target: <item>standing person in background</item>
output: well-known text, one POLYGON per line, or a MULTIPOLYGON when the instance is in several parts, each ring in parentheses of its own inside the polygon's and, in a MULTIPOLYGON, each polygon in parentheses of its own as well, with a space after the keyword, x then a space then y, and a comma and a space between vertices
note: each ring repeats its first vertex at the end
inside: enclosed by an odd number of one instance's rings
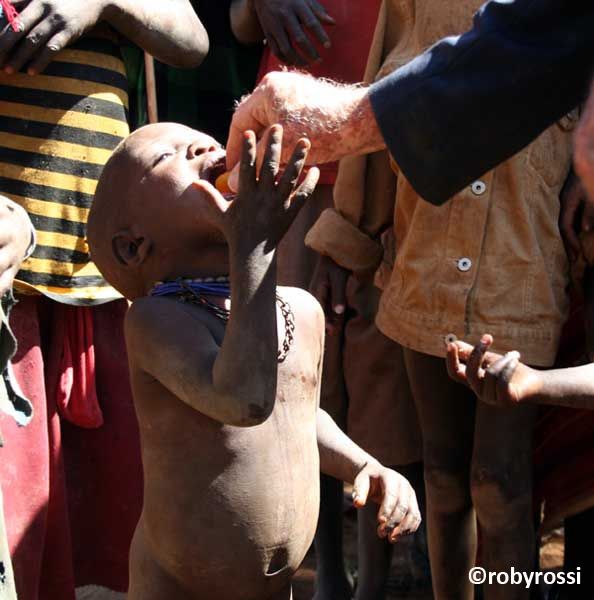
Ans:
MULTIPOLYGON (((255 85, 263 48, 261 44, 247 46, 236 40, 231 29, 230 16, 231 0, 222 0, 215 2, 201 2, 197 0, 189 0, 203 25, 208 32, 209 42, 208 54, 198 69, 183 69, 156 61, 155 65, 158 112, 159 121, 181 123, 195 129, 206 132, 217 139, 226 139, 235 106, 242 96, 251 91, 255 85)), ((136 76, 134 82, 131 103, 131 128, 134 129, 148 122, 146 111, 146 94, 143 78, 136 76)), ((134 72, 142 74, 143 56, 137 48, 126 49, 126 54, 134 72)))
MULTIPOLYGON (((362 81, 379 9, 380 1, 352 2, 348 0, 325 0, 323 6, 315 0, 293 0, 286 2, 275 0, 233 0, 231 7, 231 22, 236 38, 245 43, 253 43, 266 39, 267 44, 262 59, 259 78, 286 65, 296 65, 319 77, 328 77, 347 83, 356 83, 362 81)), ((315 541, 317 567, 315 600, 348 600, 351 596, 351 587, 345 573, 342 543, 343 482, 322 474, 320 516, 315 541)), ((337 171, 337 163, 320 165, 321 174, 319 183, 311 200, 303 209, 279 246, 278 253, 278 275, 280 284, 309 289, 317 255, 304 245, 305 235, 322 211, 332 205, 332 191, 337 171)), ((346 424, 346 392, 341 371, 341 335, 326 340, 321 405, 344 430, 346 424)))
POLYGON ((127 135, 128 86, 119 48, 121 34, 165 62, 186 67, 198 65, 208 50, 208 36, 187 0, 134 2, 97 0, 86 2, 59 0, 15 0, 21 26, 15 32, 5 22, 0 37, 0 149, 0 191, 25 208, 39 232, 37 247, 15 278, 20 300, 13 313, 14 332, 21 343, 13 364, 16 378, 33 405, 37 416, 25 430, 2 417, 2 426, 7 448, 0 464, 0 478, 5 494, 5 513, 19 599, 24 600, 72 600, 76 583, 97 583, 126 590, 128 547, 141 505, 142 482, 137 430, 129 387, 122 324, 127 305, 100 275, 90 258, 86 240, 86 221, 98 177, 113 148, 127 135))
MULTIPOLYGON (((4 374, 9 362, 16 349, 16 341, 8 323, 8 313, 13 303, 12 288, 13 279, 22 261, 31 254, 35 246, 35 233, 28 215, 19 205, 4 197, 0 197, 0 238, 2 245, 0 252, 0 294, 2 298, 0 306, 0 373, 4 374)), ((16 600, 16 590, 4 519, 2 488, 0 481, 0 597, 4 600, 16 600)), ((9 385, 2 376, 0 380, 0 412, 6 413, 22 425, 31 418, 32 406, 10 394, 9 385)), ((0 449, 3 445, 2 433, 0 429, 0 449)), ((5 460, 4 452, 0 451, 0 457, 5 460)))
MULTIPOLYGON (((483 544, 482 561, 487 571, 533 570, 537 552, 532 524, 532 434, 536 411, 527 405, 516 410, 495 409, 476 402, 473 393, 449 379, 443 359, 447 342, 465 336, 477 341, 488 323, 503 350, 520 347, 531 364, 544 367, 553 364, 567 310, 568 263, 558 227, 561 188, 570 168, 573 118, 567 117, 551 128, 523 152, 478 179, 442 206, 433 206, 422 199, 394 161, 397 177, 396 196, 368 195, 363 203, 339 196, 336 210, 319 221, 315 238, 317 249, 341 262, 345 259, 335 250, 349 246, 345 232, 349 229, 372 246, 391 214, 381 203, 388 201, 393 214, 396 259, 389 281, 383 292, 376 321, 379 330, 402 348, 404 363, 421 426, 427 495, 427 526, 435 598, 468 600, 475 595, 467 576, 476 559, 477 520, 483 544)), ((425 0, 403 3, 396 0, 386 3, 389 9, 388 23, 401 28, 377 73, 380 88, 389 75, 442 37, 467 28, 481 0, 463 0, 453 3, 425 0)), ((490 585, 485 588, 485 598, 503 600, 527 598, 530 592, 517 586, 490 585)), ((350 174, 356 170, 357 160, 344 164, 350 174)))
MULTIPOLYGON (((404 361, 403 348, 379 331, 375 323, 382 289, 389 283, 394 261, 394 237, 391 228, 394 218, 394 200, 397 182, 387 150, 368 155, 346 158, 341 161, 334 189, 334 207, 323 212, 306 237, 306 245, 320 254, 311 289, 325 311, 329 335, 342 335, 342 372, 348 394, 347 432, 357 443, 406 475, 416 492, 421 512, 425 515, 425 495, 423 478, 421 433, 404 361)), ((393 548, 377 538, 369 510, 363 509, 358 516, 358 580, 356 600, 380 600, 385 598, 393 548)), ((365 74, 365 83, 369 84, 383 76, 404 58, 399 53, 410 24, 394 1, 383 0, 365 74)), ((409 570, 398 575, 407 577, 400 582, 403 593, 425 590, 431 586, 424 525, 420 527, 412 546, 408 548, 409 570)))

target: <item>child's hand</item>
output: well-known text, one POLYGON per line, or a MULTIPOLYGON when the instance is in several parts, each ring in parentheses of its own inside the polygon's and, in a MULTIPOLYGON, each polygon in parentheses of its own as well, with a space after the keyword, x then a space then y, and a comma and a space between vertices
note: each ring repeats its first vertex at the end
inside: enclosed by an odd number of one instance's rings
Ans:
POLYGON ((289 65, 304 66, 309 63, 314 63, 320 59, 319 53, 305 31, 311 32, 316 40, 326 48, 330 47, 330 40, 322 25, 331 25, 335 22, 322 5, 316 0, 253 0, 254 7, 258 17, 260 24, 272 51, 279 59, 289 65))
POLYGON ((310 147, 310 142, 306 139, 301 139, 297 142, 292 155, 281 177, 277 183, 282 147, 283 128, 279 125, 274 125, 270 130, 265 146, 264 154, 258 177, 257 172, 256 139, 252 131, 244 132, 242 160, 240 164, 238 194, 236 199, 229 204, 208 182, 201 180, 194 184, 199 188, 208 188, 208 195, 215 209, 213 220, 220 226, 228 241, 231 249, 238 249, 249 252, 261 244, 266 253, 274 250, 288 229, 303 205, 311 196, 319 178, 319 170, 314 167, 309 170, 302 183, 298 184, 310 147))
POLYGON ((417 530, 421 522, 421 518, 415 493, 408 481, 395 471, 385 468, 380 463, 373 462, 365 465, 355 479, 353 489, 353 503, 356 508, 363 508, 369 499, 381 505, 378 514, 378 535, 383 538, 387 538, 392 543, 396 542, 399 537, 413 533, 417 530))
POLYGON ((528 401, 539 393, 542 387, 542 380, 540 372, 529 367, 520 362, 520 354, 515 351, 502 355, 487 351, 493 342, 493 337, 487 334, 482 336, 481 341, 474 347, 466 343, 459 341, 449 344, 446 361, 449 375, 453 379, 470 387, 480 399, 489 404, 501 406, 506 406, 528 401))
POLYGON ((343 319, 346 308, 346 287, 348 278, 350 272, 335 262, 329 256, 319 256, 316 266, 310 285, 310 291, 316 298, 323 308, 326 318, 326 331, 328 335, 332 335, 337 334, 340 330, 340 325, 343 319))

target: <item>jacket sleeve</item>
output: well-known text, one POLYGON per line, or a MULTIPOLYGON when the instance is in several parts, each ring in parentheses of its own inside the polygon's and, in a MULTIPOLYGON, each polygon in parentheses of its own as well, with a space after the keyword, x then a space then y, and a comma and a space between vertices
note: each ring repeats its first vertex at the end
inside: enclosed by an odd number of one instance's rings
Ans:
POLYGON ((594 62, 594 3, 584 0, 491 0, 476 14, 473 28, 462 36, 446 38, 409 63, 373 85, 370 92, 372 105, 387 146, 403 173, 422 197, 434 204, 441 204, 475 179, 522 149, 550 125, 572 109, 585 97, 594 62))

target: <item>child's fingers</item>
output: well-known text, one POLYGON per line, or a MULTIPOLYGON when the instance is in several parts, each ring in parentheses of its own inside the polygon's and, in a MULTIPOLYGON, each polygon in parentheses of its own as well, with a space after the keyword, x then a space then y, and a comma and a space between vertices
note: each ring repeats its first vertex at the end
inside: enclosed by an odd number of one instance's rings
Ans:
POLYGON ((370 478, 364 467, 355 479, 353 486, 352 498, 354 506, 357 508, 361 508, 366 505, 370 489, 370 478))
POLYGON ((193 188, 203 193, 210 206, 211 209, 208 216, 215 224, 219 224, 222 216, 228 209, 231 205, 220 193, 215 187, 206 180, 202 179, 197 179, 193 184, 193 188))
POLYGON ((329 275, 331 296, 330 300, 333 314, 337 317, 341 318, 344 314, 346 305, 346 275, 342 269, 335 268, 330 271, 329 275))
POLYGON ((458 354, 459 360, 466 362, 469 358, 474 348, 475 347, 470 344, 459 340, 452 343, 457 347, 458 354))
POLYGON ((406 514, 399 524, 388 534, 388 539, 391 543, 395 543, 400 537, 412 534, 418 529, 422 520, 420 514, 415 498, 411 496, 409 508, 406 514))
MULTIPOLYGON (((265 148, 261 166, 259 172, 259 182, 261 186, 267 187, 271 187, 275 185, 280 166, 282 148, 283 130, 282 126, 276 124, 269 129, 268 133, 263 142, 265 148)), ((258 143, 258 148, 261 146, 258 143)))
POLYGON ((460 361, 459 352, 459 346, 455 343, 449 343, 447 347, 446 364, 448 374, 450 378, 463 384, 467 385, 466 368, 460 361))
POLYGON ((253 131, 249 130, 244 132, 244 137, 242 149, 242 156, 239 168, 239 177, 237 191, 250 194, 254 190, 256 182, 256 137, 253 131))
POLYGON ((467 362, 466 376, 470 385, 475 391, 479 388, 481 381, 484 377, 484 370, 482 367, 485 354, 492 343, 493 339, 489 334, 484 334, 478 344, 473 349, 467 362))
POLYGON ((287 211, 289 219, 292 221, 304 204, 312 195, 319 179, 320 173, 319 169, 316 167, 309 168, 309 170, 304 180, 298 188, 290 198, 290 205, 287 211))
POLYGON ((293 191, 298 181, 304 166, 308 154, 311 147, 310 140, 303 138, 297 142, 292 155, 286 167, 278 187, 279 193, 282 198, 288 198, 293 191))

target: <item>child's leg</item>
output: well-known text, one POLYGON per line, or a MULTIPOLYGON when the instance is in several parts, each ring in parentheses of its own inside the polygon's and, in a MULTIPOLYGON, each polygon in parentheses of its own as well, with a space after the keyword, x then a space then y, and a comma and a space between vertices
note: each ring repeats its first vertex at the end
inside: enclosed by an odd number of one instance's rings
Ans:
MULTIPOLYGON (((343 482, 325 475, 320 475, 320 510, 315 539, 316 565, 316 589, 314 600, 350 600, 352 593, 346 574, 343 553, 343 493, 343 482)), ((347 405, 348 401, 344 383, 342 357, 343 332, 339 331, 334 336, 326 336, 322 385, 320 403, 322 408, 327 411, 341 428, 345 429, 347 405)))
POLYGON ((358 512, 358 582, 355 600, 384 600, 386 583, 390 568, 393 548, 388 542, 377 535, 377 515, 378 509, 376 505, 372 503, 366 506, 358 512))
POLYGON ((471 391, 449 379, 443 359, 404 349, 404 356, 412 392, 417 407, 423 438, 426 492, 427 496, 427 528, 429 536, 429 548, 434 594, 441 600, 470 600, 473 596, 473 590, 468 578, 469 570, 474 563, 476 551, 476 528, 470 493, 470 462, 472 454, 476 401, 471 391))
MULTIPOLYGON (((533 572, 535 563, 535 536, 532 518, 532 436, 537 407, 527 405, 510 408, 500 408, 480 403, 477 409, 474 449, 471 472, 471 491, 483 542, 483 563, 488 572, 510 571, 512 567, 519 571, 533 572)), ((485 598, 489 600, 512 600, 530 597, 530 591, 519 585, 502 586, 498 584, 484 587, 485 598)))
MULTIPOLYGON (((422 450, 420 429, 403 359, 402 347, 382 334, 374 324, 381 292, 370 282, 364 282, 352 277, 347 285, 347 302, 351 315, 345 327, 343 365, 349 401, 348 435, 360 446, 385 465, 406 465, 405 467, 391 466, 409 479, 420 501, 424 498, 424 485, 421 466, 422 450)), ((385 588, 391 565, 392 546, 377 536, 377 505, 371 504, 358 513, 358 559, 357 600, 371 600, 385 598, 385 588)), ((410 582, 415 577, 407 567, 412 566, 416 557, 411 556, 415 549, 411 543, 397 548, 401 555, 403 568, 394 575, 410 582)), ((421 513, 424 519, 424 507, 420 503, 421 513)))

